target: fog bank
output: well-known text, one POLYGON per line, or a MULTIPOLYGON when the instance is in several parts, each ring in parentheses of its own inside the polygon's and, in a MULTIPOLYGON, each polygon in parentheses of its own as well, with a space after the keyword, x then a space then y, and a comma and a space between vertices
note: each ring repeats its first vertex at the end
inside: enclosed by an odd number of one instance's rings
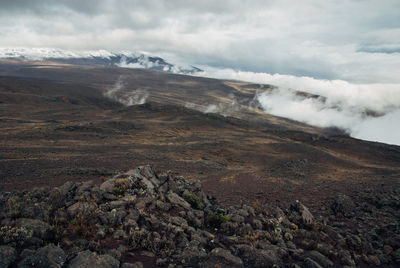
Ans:
POLYGON ((202 76, 224 79, 230 79, 277 86, 277 90, 269 91, 263 90, 261 86, 256 96, 261 106, 267 113, 288 118, 319 127, 337 127, 345 130, 353 137, 368 140, 400 145, 400 84, 391 83, 357 84, 341 80, 323 80, 305 76, 301 77, 288 75, 247 72, 225 69, 208 68, 202 67, 205 71, 202 76), (311 98, 295 93, 299 91, 317 95, 311 98))

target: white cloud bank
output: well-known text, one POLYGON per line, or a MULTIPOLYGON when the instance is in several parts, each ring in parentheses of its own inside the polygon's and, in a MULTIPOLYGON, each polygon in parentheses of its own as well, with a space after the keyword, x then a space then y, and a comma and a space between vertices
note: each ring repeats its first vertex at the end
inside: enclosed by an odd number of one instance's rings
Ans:
POLYGON ((360 124, 356 125, 352 128, 353 134, 355 137, 366 140, 370 140, 381 141, 386 143, 400 145, 400 110, 398 109, 381 117, 375 118, 368 118, 361 122, 360 124))
POLYGON ((356 84, 341 80, 321 80, 308 77, 301 77, 286 75, 235 71, 231 69, 219 69, 203 67, 206 71, 203 76, 225 79, 230 79, 277 86, 278 88, 272 91, 263 91, 261 87, 256 97, 265 111, 271 114, 288 118, 320 127, 338 127, 346 130, 352 137, 368 140, 400 145, 400 84, 386 84, 382 83, 368 84, 356 84), (296 94, 297 90, 321 96, 317 98, 309 98, 296 94))

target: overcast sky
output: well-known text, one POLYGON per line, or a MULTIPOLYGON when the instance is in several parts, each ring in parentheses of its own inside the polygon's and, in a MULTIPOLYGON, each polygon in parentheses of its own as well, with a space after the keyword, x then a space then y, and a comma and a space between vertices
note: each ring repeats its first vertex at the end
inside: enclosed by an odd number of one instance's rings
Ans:
POLYGON ((304 1, 268 0, 257 1, 189 0, 128 0, 1 0, 0 13, 0 45, 4 47, 52 47, 70 50, 86 50, 105 49, 113 51, 127 50, 144 51, 172 58, 177 58, 188 63, 255 72, 276 73, 327 79, 341 79, 356 83, 400 83, 400 0, 308 0, 304 1))

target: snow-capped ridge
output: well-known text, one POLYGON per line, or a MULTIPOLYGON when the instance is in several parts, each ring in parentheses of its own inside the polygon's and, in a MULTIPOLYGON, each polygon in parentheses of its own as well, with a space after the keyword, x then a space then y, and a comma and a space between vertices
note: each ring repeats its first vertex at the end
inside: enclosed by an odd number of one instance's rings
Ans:
POLYGON ((184 67, 175 65, 166 61, 162 58, 155 56, 153 56, 146 52, 138 52, 124 51, 116 53, 105 50, 81 51, 76 52, 59 49, 49 48, 0 48, 0 58, 9 58, 23 60, 45 61, 45 60, 63 63, 81 65, 108 66, 112 66, 128 68, 135 68, 155 70, 176 73, 191 74, 201 72, 203 71, 195 66, 184 67))

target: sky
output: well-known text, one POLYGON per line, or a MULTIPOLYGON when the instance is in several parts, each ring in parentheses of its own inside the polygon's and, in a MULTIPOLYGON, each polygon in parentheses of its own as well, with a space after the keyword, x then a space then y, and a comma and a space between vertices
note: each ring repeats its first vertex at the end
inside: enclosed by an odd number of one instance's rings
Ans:
POLYGON ((1 0, 0 17, 0 37, 2 46, 51 47, 73 50, 82 50, 105 49, 115 51, 123 50, 146 51, 158 54, 171 54, 193 64, 238 69, 245 71, 288 74, 299 76, 309 76, 322 79, 342 79, 354 82, 400 82, 400 76, 397 69, 400 63, 400 0, 316 0, 296 1, 278 0, 246 1, 232 0, 228 1, 156 0, 137 1, 133 0, 84 0, 1 0))
MULTIPOLYGON (((372 109, 380 113, 394 115, 383 120, 390 125, 400 122, 399 109, 400 101, 400 0, 309 0, 300 1, 276 0, 229 0, 210 1, 174 0, 128 0, 53 0, 1 0, 0 17, 0 43, 2 47, 50 47, 77 51, 103 49, 113 51, 144 51, 161 56, 173 62, 184 62, 205 68, 207 76, 238 79, 255 82, 274 83, 282 88, 299 88, 305 91, 328 96, 329 108, 318 103, 309 103, 306 110, 304 101, 284 93, 272 96, 260 95, 267 112, 290 117, 298 116, 298 111, 292 106, 301 103, 297 108, 309 111, 311 115, 322 111, 320 119, 310 120, 310 115, 305 112, 299 120, 319 126, 336 125, 346 128, 356 137, 365 138, 364 134, 375 127, 383 127, 364 115, 366 111, 372 109), (332 107, 339 105, 342 112, 338 115, 332 107), (285 100, 284 105, 273 105, 280 100, 285 100), (275 102, 266 100, 273 97, 275 102)), ((393 129, 399 138, 382 139, 375 133, 371 139, 400 144, 400 127, 393 129)))

